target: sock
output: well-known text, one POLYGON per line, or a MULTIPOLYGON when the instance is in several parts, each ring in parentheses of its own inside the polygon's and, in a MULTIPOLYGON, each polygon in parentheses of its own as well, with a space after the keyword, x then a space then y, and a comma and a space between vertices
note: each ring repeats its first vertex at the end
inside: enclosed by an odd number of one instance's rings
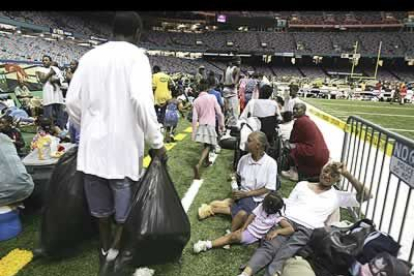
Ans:
POLYGON ((207 241, 206 245, 207 249, 211 249, 212 247, 212 242, 211 241, 207 241))
POLYGON ((111 248, 111 250, 110 248, 106 257, 106 260, 109 261, 113 261, 118 255, 119 251, 116 249, 111 248))

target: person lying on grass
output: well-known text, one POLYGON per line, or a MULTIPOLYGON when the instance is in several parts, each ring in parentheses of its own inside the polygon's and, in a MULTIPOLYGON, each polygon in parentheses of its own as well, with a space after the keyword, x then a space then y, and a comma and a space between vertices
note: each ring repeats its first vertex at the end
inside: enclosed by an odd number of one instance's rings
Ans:
POLYGON ((251 258, 243 272, 238 276, 250 276, 254 275, 262 269, 266 267, 265 276, 280 276, 285 261, 295 255, 297 251, 306 245, 309 241, 314 229, 324 227, 327 220, 338 208, 358 207, 360 202, 367 200, 371 197, 369 189, 351 174, 343 163, 330 161, 323 168, 320 174, 319 182, 315 183, 304 181, 297 183, 286 201, 286 208, 285 215, 286 219, 293 227, 295 231, 289 238, 279 235, 272 239, 264 241, 251 258), (341 180, 341 176, 344 176, 352 185, 356 191, 356 195, 352 192, 336 190, 333 185, 341 180))
POLYGON ((272 239, 279 235, 290 236, 294 231, 292 225, 280 215, 285 205, 283 200, 277 192, 273 191, 266 196, 262 203, 257 206, 242 227, 236 231, 212 241, 207 240, 203 241, 201 240, 194 244, 194 252, 199 253, 202 251, 206 251, 213 248, 217 248, 232 244, 236 244, 249 245, 255 243, 264 238, 268 239, 272 239), (269 230, 276 225, 279 226, 276 230, 266 235, 269 230))
POLYGON ((267 137, 262 131, 254 131, 248 136, 247 147, 249 154, 242 156, 238 164, 237 173, 240 180, 238 183, 238 189, 233 191, 232 197, 221 201, 214 201, 209 204, 202 204, 198 211, 199 219, 204 219, 211 216, 219 214, 228 215, 232 216, 231 232, 238 230, 244 225, 248 217, 252 212, 264 199, 269 192, 276 190, 277 168, 277 164, 275 160, 265 153, 265 150, 268 145, 267 137))

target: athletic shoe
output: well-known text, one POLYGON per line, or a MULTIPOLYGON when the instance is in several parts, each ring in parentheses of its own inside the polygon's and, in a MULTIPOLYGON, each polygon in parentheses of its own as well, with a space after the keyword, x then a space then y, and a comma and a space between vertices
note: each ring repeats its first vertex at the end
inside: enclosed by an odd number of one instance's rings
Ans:
POLYGON ((199 240, 198 242, 194 244, 193 249, 194 253, 199 253, 203 251, 207 251, 208 249, 207 244, 208 246, 209 241, 205 241, 199 240))
POLYGON ((290 180, 294 181, 298 181, 298 173, 295 171, 291 169, 288 171, 283 171, 282 170, 281 175, 284 177, 290 180))
POLYGON ((198 215, 200 220, 207 218, 213 215, 215 215, 214 214, 210 205, 204 204, 202 204, 200 208, 198 210, 198 215))

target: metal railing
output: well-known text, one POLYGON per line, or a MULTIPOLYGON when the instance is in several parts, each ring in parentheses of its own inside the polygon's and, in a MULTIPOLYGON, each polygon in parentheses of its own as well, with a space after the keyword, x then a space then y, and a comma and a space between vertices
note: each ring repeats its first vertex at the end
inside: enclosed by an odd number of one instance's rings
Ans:
MULTIPOLYGON (((355 219, 366 218, 372 219, 379 230, 389 234, 402 245, 401 254, 402 258, 412 261, 414 250, 414 201, 411 196, 414 185, 414 141, 379 126, 357 116, 350 116, 347 121, 342 151, 341 161, 345 163, 352 174, 361 181, 370 192, 371 196, 366 202, 360 202, 360 207, 351 209, 351 214, 355 219), (399 151, 404 146, 404 152, 412 166, 406 166, 393 157, 396 153, 395 145, 399 151), (396 168, 394 164, 401 164, 403 168, 396 168), (409 149, 413 149, 410 156, 409 149)), ((353 186, 345 180, 341 181, 341 189, 353 192, 353 186)))

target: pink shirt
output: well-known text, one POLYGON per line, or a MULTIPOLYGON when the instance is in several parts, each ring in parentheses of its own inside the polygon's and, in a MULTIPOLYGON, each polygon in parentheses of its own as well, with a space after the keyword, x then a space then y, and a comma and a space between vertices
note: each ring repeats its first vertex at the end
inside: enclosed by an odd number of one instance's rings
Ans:
POLYGON ((259 239, 263 238, 266 233, 274 226, 278 224, 283 218, 278 214, 272 214, 268 215, 263 209, 262 203, 254 209, 252 213, 256 216, 252 223, 248 225, 247 230, 248 231, 255 237, 259 239))
MULTIPOLYGON (((217 102, 216 97, 205 92, 201 92, 193 104, 193 109, 192 126, 194 131, 196 127, 198 121, 200 125, 210 125, 214 127, 216 126, 216 114, 218 115, 219 125, 224 127, 224 117, 221 111, 221 109, 217 102)), ((195 131, 192 132, 195 133, 195 131)))

